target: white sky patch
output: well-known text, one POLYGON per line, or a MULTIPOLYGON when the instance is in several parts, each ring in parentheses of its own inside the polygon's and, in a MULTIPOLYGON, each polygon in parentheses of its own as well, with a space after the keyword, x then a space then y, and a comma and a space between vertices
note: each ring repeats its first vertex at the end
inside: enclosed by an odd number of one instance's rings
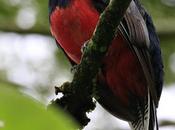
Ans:
POLYGON ((54 53, 55 50, 53 42, 50 38, 38 35, 21 36, 13 33, 4 34, 4 33, 0 34, 0 60, 1 62, 0 66, 0 70, 5 70, 7 74, 7 78, 12 81, 20 84, 26 86, 33 86, 33 84, 38 84, 38 83, 42 84, 46 84, 50 72, 56 64, 54 58, 55 58, 54 53))
POLYGON ((4 121, 0 120, 0 128, 3 128, 5 125, 4 121))
POLYGON ((99 130, 103 129, 110 130, 110 129, 115 130, 129 130, 129 126, 127 122, 119 119, 120 118, 117 118, 113 116, 103 108, 97 103, 97 105, 96 109, 92 112, 89 113, 88 116, 91 120, 90 123, 82 130, 99 130))
POLYGON ((175 84, 173 84, 169 86, 165 89, 163 89, 161 98, 159 103, 158 112, 158 116, 159 120, 165 119, 172 120, 174 121, 175 119, 175 102, 174 104, 175 96, 175 84))
POLYGON ((21 28, 22 29, 29 29, 33 27, 35 25, 36 21, 36 14, 37 16, 36 10, 32 7, 24 7, 20 9, 17 15, 16 22, 17 26, 21 28))

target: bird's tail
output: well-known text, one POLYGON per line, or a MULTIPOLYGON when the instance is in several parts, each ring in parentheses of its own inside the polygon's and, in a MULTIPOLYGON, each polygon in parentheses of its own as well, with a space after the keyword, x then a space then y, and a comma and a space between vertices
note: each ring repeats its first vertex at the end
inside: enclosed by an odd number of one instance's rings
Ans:
POLYGON ((153 101, 152 101, 150 105, 150 114, 149 125, 149 129, 147 130, 159 130, 157 116, 157 111, 153 101))
POLYGON ((129 123, 130 126, 132 130, 159 130, 158 125, 156 110, 156 108, 153 101, 152 100, 150 96, 150 94, 148 94, 148 98, 145 100, 148 100, 144 103, 144 107, 139 105, 138 106, 138 116, 137 120, 134 121, 129 123))

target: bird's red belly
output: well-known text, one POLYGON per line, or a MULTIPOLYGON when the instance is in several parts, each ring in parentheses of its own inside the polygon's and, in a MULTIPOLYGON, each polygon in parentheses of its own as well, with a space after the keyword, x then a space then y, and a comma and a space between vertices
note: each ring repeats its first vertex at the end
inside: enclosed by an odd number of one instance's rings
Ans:
POLYGON ((106 55, 103 62, 103 70, 102 68, 103 75, 103 79, 107 85, 112 91, 117 98, 124 104, 128 105, 128 102, 130 102, 130 99, 129 99, 131 95, 139 97, 144 97, 147 93, 146 85, 146 81, 140 64, 135 54, 133 53, 128 44, 121 35, 118 35, 113 41, 111 46, 110 46, 106 55))

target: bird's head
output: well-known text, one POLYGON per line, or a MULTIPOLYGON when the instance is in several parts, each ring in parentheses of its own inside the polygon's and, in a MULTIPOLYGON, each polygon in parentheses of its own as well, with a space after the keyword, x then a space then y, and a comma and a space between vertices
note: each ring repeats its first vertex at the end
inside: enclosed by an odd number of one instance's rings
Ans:
POLYGON ((56 7, 62 8, 66 8, 69 4, 71 0, 49 0, 49 11, 51 14, 52 10, 53 12, 56 7))

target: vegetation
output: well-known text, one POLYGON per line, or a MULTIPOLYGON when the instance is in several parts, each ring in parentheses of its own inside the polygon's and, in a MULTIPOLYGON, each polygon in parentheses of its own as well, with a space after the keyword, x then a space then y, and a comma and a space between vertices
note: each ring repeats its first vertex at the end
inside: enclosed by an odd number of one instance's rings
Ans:
POLYGON ((46 130, 50 129, 55 130, 75 130, 77 127, 71 119, 71 118, 61 112, 61 110, 49 110, 47 111, 44 105, 40 103, 35 100, 30 98, 27 96, 20 93, 15 89, 14 89, 13 85, 5 84, 0 84, 0 111, 0 129, 5 130, 46 130))

